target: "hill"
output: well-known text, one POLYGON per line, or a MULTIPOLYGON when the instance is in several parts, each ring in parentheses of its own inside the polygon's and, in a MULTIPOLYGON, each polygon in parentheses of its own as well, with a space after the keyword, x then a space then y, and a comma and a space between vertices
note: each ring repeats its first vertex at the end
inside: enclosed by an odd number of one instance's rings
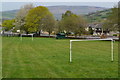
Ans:
MULTIPOLYGON (((47 6, 47 7, 54 15, 56 19, 61 19, 62 12, 63 13, 64 13, 68 10, 69 10, 78 15, 92 13, 93 12, 105 10, 106 8, 101 7, 87 6, 47 6)), ((15 18, 15 16, 18 11, 19 10, 12 10, 10 11, 6 11, 2 12, 2 19, 11 19, 15 18)), ((1 11, 0 13, 1 15, 1 11)))
POLYGON ((89 22, 99 22, 104 19, 106 19, 109 15, 109 11, 110 13, 111 9, 106 9, 104 10, 95 12, 89 13, 86 15, 85 16, 89 22))
POLYGON ((98 7, 88 6, 49 6, 48 8, 54 15, 56 19, 61 19, 61 15, 67 11, 68 10, 69 10, 78 15, 84 15, 92 12, 101 11, 107 8, 98 7))

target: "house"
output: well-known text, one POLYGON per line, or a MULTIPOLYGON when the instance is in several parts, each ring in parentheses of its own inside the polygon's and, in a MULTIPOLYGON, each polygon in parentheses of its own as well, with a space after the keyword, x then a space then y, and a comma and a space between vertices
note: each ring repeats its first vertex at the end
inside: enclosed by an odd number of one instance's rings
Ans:
POLYGON ((103 24, 101 23, 92 23, 94 24, 90 24, 86 25, 88 26, 86 29, 88 32, 90 27, 93 31, 93 35, 102 35, 103 33, 109 35, 109 31, 107 30, 103 30, 102 26, 103 28, 103 24))

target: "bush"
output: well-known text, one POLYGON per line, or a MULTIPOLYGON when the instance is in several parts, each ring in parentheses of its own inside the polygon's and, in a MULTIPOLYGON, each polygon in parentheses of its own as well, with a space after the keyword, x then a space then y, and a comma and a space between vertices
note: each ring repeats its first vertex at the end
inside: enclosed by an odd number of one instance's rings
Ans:
POLYGON ((113 34, 113 36, 117 36, 117 34, 113 34))

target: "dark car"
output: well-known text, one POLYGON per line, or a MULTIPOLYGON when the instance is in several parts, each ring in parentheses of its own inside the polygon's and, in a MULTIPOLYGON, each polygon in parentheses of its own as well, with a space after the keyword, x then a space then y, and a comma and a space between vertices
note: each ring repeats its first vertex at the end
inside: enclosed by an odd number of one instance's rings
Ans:
POLYGON ((56 39, 64 39, 65 37, 65 33, 60 33, 56 34, 56 39))

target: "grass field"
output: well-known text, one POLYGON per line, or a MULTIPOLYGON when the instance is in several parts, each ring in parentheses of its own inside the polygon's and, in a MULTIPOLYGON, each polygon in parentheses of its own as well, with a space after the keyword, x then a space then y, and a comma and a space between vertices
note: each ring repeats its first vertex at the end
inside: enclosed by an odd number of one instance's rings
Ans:
POLYGON ((4 78, 114 78, 118 77, 118 42, 115 42, 114 45, 114 62, 111 62, 110 43, 110 41, 98 41, 80 42, 73 42, 73 62, 71 63, 69 63, 69 39, 62 39, 57 40, 53 38, 34 38, 33 42, 31 39, 32 38, 23 38, 23 42, 22 40, 21 42, 19 37, 3 37, 2 41, 3 43, 2 49, 3 51, 3 73, 2 73, 4 78))

